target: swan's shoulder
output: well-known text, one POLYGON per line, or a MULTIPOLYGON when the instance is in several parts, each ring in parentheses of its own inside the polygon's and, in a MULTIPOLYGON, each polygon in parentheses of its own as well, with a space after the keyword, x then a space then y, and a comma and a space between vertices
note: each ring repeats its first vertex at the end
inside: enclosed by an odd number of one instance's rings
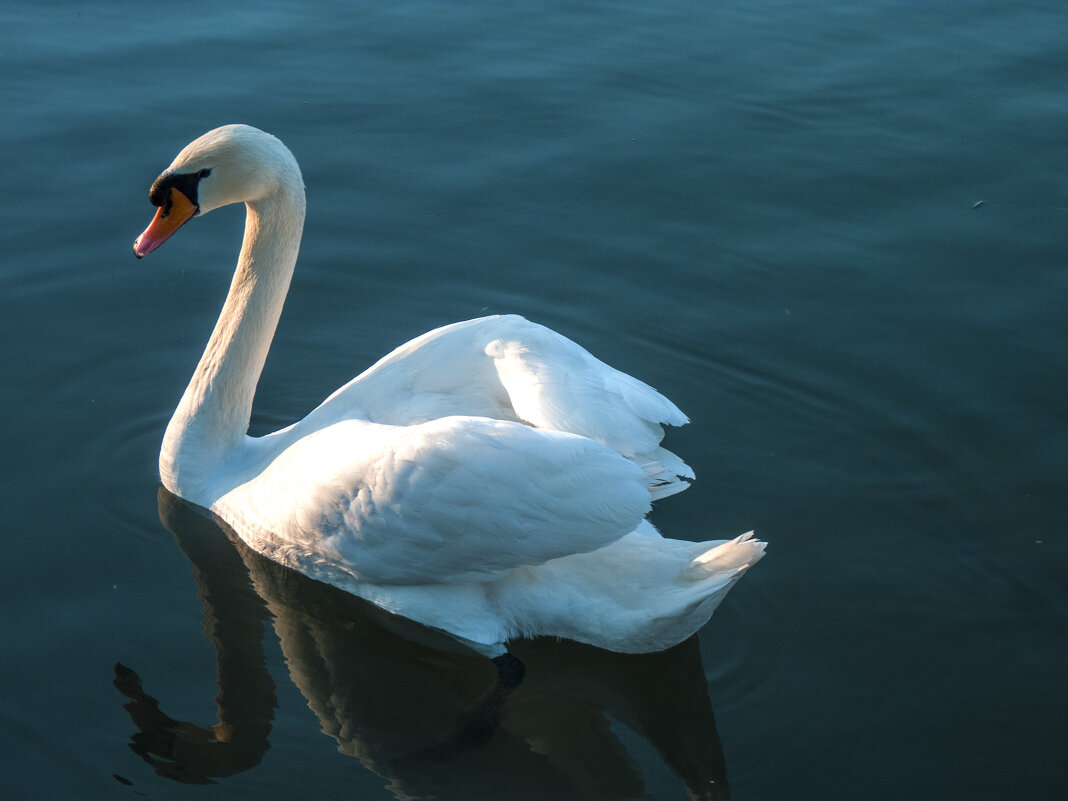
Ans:
POLYGON ((463 581, 495 575, 511 567, 540 564, 562 556, 594 550, 631 532, 651 505, 646 476, 638 467, 598 442, 564 432, 539 430, 519 423, 475 417, 448 417, 417 425, 398 427, 352 420, 332 424, 292 444, 257 477, 221 499, 216 510, 239 527, 254 546, 281 562, 312 572, 310 562, 323 561, 347 571, 358 580, 378 584, 415 584, 463 581))

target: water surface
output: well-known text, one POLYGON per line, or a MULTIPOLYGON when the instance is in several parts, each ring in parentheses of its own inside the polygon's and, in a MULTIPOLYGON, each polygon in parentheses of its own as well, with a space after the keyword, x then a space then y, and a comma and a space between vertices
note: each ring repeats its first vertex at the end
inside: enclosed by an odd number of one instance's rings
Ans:
POLYGON ((747 3, 293 4, 8 4, 0 10, 0 134, 5 164, 0 372, 6 553, 0 587, 6 631, 0 698, 4 782, 13 797, 216 797, 515 798, 785 798, 1054 799, 1068 794, 1061 753, 1068 738, 1068 549, 1065 538, 1068 186, 1063 79, 1065 13, 1058 4, 747 3), (434 326, 487 313, 518 312, 558 330, 670 396, 694 421, 668 438, 699 475, 690 491, 659 504, 653 519, 668 537, 723 538, 754 528, 770 543, 768 557, 736 588, 697 639, 668 654, 630 660, 552 642, 520 645, 528 675, 509 698, 492 699, 492 668, 441 641, 286 574, 231 545, 224 532, 158 493, 158 442, 217 316, 239 242, 240 210, 226 209, 192 224, 148 261, 135 262, 129 245, 151 217, 147 187, 184 144, 207 129, 239 120, 274 132, 292 148, 303 168, 310 207, 301 258, 253 413, 255 433, 289 423, 392 347, 434 326), (197 726, 236 725, 239 748, 162 759, 156 713, 197 726))

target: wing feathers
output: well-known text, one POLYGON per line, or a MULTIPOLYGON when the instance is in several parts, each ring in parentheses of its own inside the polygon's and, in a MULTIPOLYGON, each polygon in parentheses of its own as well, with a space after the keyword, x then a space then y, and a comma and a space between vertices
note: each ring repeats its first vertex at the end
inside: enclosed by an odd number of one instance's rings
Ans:
POLYGON ((333 425, 289 447, 284 456, 241 492, 263 500, 242 507, 262 510, 276 530, 281 515, 286 530, 263 533, 325 554, 362 581, 387 584, 447 583, 488 577, 515 566, 539 564, 564 555, 591 551, 628 534, 641 522, 651 505, 646 476, 640 468, 598 442, 562 432, 537 430, 520 423, 471 417, 449 417, 414 426, 391 427, 350 420, 333 425), (290 496, 295 486, 302 487, 302 499, 290 496), (308 498, 309 485, 318 489, 308 498))
POLYGON ((629 457, 655 450, 663 437, 662 423, 681 425, 688 421, 685 415, 670 401, 648 385, 601 362, 577 344, 549 329, 530 323, 522 318, 507 318, 504 334, 486 345, 485 353, 493 359, 500 379, 518 416, 535 426, 573 432, 599 441, 629 457))
POLYGON ((694 473, 677 456, 660 447, 664 424, 683 425, 688 419, 675 405, 644 383, 602 363, 570 339, 515 315, 475 319, 434 330, 397 349, 337 392, 300 423, 276 435, 276 461, 221 505, 246 528, 257 527, 260 550, 286 551, 292 560, 327 558, 362 581, 389 584, 458 582, 598 548, 632 532, 648 511, 650 501, 685 489, 694 473))

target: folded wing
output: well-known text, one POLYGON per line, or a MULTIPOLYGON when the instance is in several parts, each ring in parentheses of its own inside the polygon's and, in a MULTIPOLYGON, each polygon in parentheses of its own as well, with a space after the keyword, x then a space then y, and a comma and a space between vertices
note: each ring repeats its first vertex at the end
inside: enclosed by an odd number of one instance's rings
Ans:
POLYGON ((540 430, 520 423, 455 415, 406 428, 346 420, 294 442, 256 478, 223 498, 217 511, 238 522, 256 546, 280 562, 312 572, 317 560, 344 570, 358 580, 378 584, 419 584, 485 580, 513 567, 538 564, 563 556, 595 550, 632 532, 650 508, 647 477, 640 468, 601 443, 565 432, 540 430))

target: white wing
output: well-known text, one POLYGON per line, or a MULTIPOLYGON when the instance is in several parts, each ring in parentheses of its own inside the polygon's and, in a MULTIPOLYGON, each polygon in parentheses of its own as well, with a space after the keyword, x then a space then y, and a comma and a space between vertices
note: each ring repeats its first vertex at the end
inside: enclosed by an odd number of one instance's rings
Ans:
POLYGON ((249 544, 269 557, 315 575, 317 562, 345 570, 360 581, 381 584, 446 583, 488 578, 515 566, 534 565, 565 555, 590 551, 627 535, 641 522, 651 502, 642 470, 599 442, 563 432, 537 430, 519 423, 472 417, 450 417, 403 428, 355 421, 336 423, 290 445, 257 477, 222 497, 212 508, 242 532, 249 544))
POLYGON ((305 431, 348 419, 361 419, 393 425, 408 425, 452 415, 470 415, 526 422, 535 427, 578 434, 602 443, 633 460, 645 470, 654 500, 686 488, 694 473, 680 458, 658 446, 664 435, 662 424, 683 425, 689 420, 672 402, 644 383, 605 364, 568 338, 516 315, 477 318, 433 330, 401 346, 333 394, 298 426, 305 431))

